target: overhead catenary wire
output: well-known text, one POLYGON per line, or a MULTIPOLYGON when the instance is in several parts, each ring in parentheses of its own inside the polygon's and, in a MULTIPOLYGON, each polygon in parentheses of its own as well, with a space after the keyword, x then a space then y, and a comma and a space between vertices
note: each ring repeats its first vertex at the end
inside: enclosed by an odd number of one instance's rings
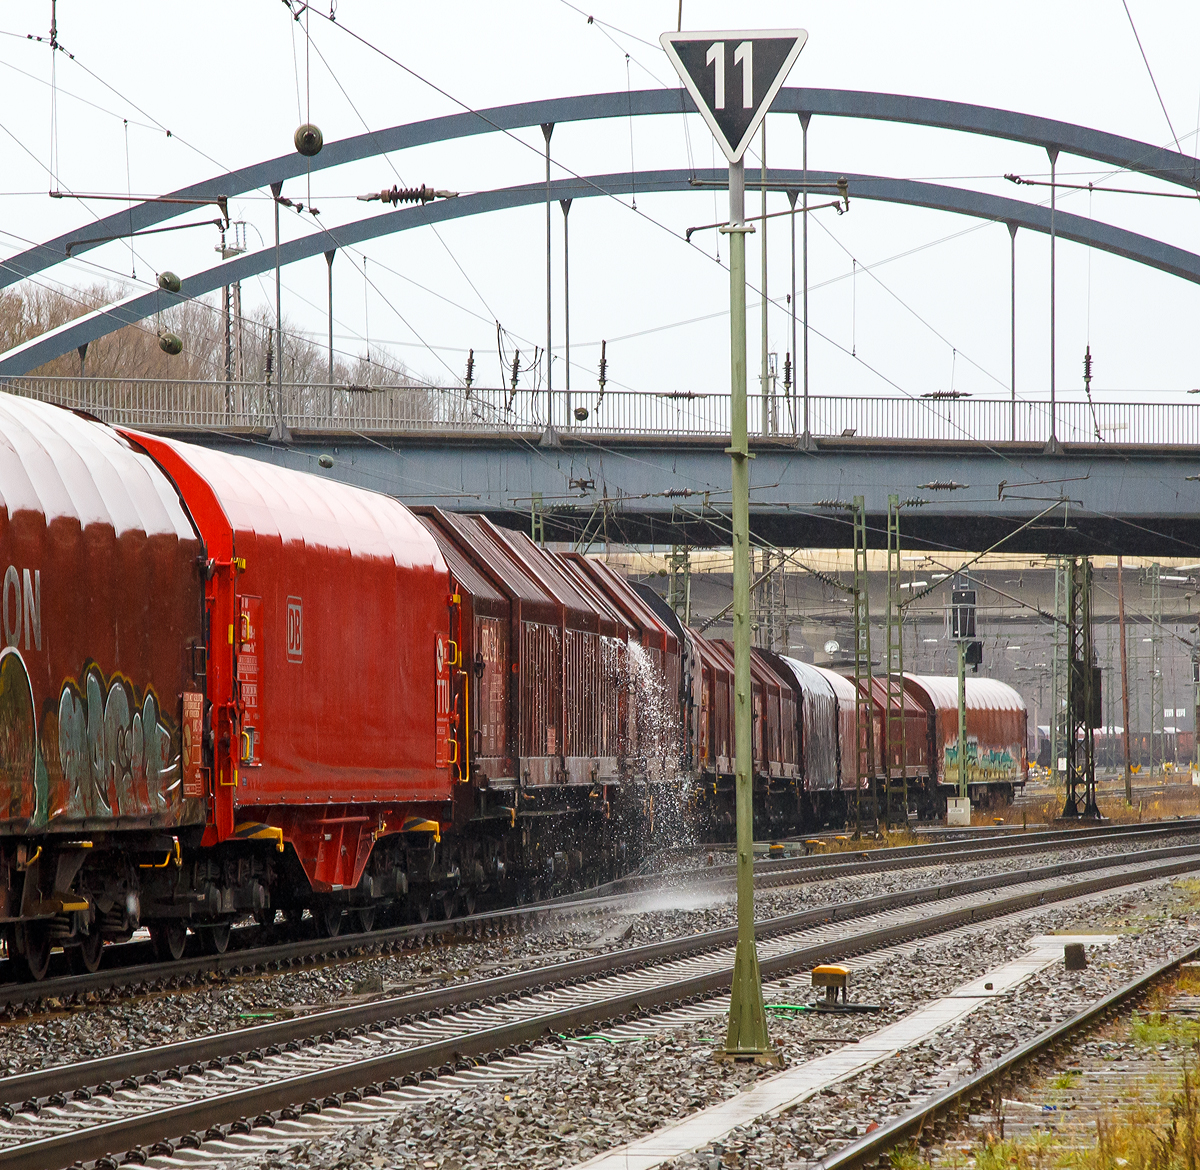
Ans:
MULTIPOLYGON (((57 84, 56 91, 58 97, 68 97, 112 118, 119 120, 126 120, 135 127, 160 133, 159 127, 136 119, 126 119, 124 115, 99 104, 57 84)), ((19 74, 29 80, 43 86, 49 87, 50 83, 47 79, 24 70, 10 62, 0 59, 0 66, 19 74)), ((45 192, 36 192, 37 195, 45 192)))
MULTIPOLYGON (((861 265, 852 257, 854 268, 853 274, 856 278, 858 269, 862 268, 883 290, 940 340, 949 347, 956 351, 960 348, 933 325, 902 297, 883 281, 873 269, 880 265, 861 265)), ((1008 390, 1008 384, 964 353, 964 359, 981 373, 1003 388, 1008 390)), ((849 250, 838 238, 818 217, 814 222, 842 251, 851 256, 849 250)), ((810 287, 810 292, 833 282, 827 281, 810 287)), ((995 226, 990 224, 980 226, 995 226)))
MULTIPOLYGON (((320 60, 367 133, 376 140, 376 133, 367 121, 319 47, 305 31, 310 45, 320 60)), ((482 293, 461 264, 435 225, 429 224, 431 231, 487 312, 492 321, 497 320, 497 316, 482 293)), ((402 186, 407 185, 391 158, 390 153, 381 151, 380 154, 402 186)))
POLYGON ((1182 154, 1182 148, 1163 99, 1159 88, 1128 5, 1127 0, 1122 0, 1122 4, 1152 85, 1178 152, 1182 154))
POLYGON ((50 52, 50 90, 49 169, 52 179, 57 185, 60 168, 58 145, 57 96, 57 51, 59 47, 57 39, 56 5, 58 0, 51 0, 51 22, 49 42, 50 52))
POLYGON ((127 186, 129 221, 129 246, 131 258, 131 278, 137 280, 136 267, 136 255, 133 242, 134 233, 133 218, 133 205, 131 193, 131 173, 128 128, 128 120, 124 120, 124 132, 125 154, 127 177, 127 186))

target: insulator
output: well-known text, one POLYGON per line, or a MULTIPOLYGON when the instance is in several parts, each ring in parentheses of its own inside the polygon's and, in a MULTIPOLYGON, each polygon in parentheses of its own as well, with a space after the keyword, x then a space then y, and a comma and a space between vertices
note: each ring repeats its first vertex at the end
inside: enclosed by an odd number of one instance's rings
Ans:
POLYGON ((791 384, 791 360, 790 353, 785 355, 784 372, 784 384, 785 388, 790 388, 791 384))
POLYGON ((466 369, 465 385, 469 388, 473 385, 474 359, 473 354, 473 349, 470 349, 466 369))
POLYGON ((602 349, 599 367, 599 377, 598 381, 601 392, 603 394, 607 379, 606 374, 607 367, 606 354, 606 340, 602 340, 602 349))
POLYGON ((179 336, 172 332, 165 332, 160 334, 158 339, 160 348, 164 353, 174 356, 180 354, 183 347, 183 343, 179 336))
POLYGON ((386 190, 380 192, 380 200, 396 206, 403 203, 414 203, 419 202, 423 204, 435 198, 435 191, 423 185, 415 188, 400 188, 393 186, 390 191, 386 190))
POLYGON ((514 392, 517 387, 518 376, 520 368, 519 361, 520 354, 519 349, 514 352, 511 368, 511 388, 514 392))
POLYGON ((158 280, 158 284, 159 288, 172 293, 179 293, 181 289, 181 280, 176 274, 169 270, 159 273, 158 280))
POLYGON ((306 157, 313 157, 321 151, 323 144, 323 136, 321 131, 316 125, 309 123, 304 123, 297 128, 294 135, 294 144, 297 152, 306 157))

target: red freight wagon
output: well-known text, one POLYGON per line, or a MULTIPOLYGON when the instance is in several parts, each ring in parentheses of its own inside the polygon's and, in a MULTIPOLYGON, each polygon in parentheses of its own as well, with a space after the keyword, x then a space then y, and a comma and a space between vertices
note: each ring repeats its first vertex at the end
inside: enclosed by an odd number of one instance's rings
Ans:
MULTIPOLYGON (((784 731, 785 722, 794 727, 796 717, 795 694, 756 652, 751 654, 752 744, 754 774, 770 777, 792 777, 797 774, 798 746, 794 730, 784 731)), ((734 656, 732 642, 698 639, 703 663, 704 677, 700 718, 700 742, 708 741, 710 750, 708 770, 731 775, 734 770, 734 656)))
POLYGON ((142 451, 104 425, 50 405, 0 394, 0 807, 0 922, 5 922, 9 956, 26 976, 41 978, 49 966, 52 944, 67 947, 72 961, 94 971, 104 939, 127 938, 140 923, 140 904, 126 892, 127 865, 155 864, 174 853, 178 839, 198 843, 207 815, 199 758, 203 710, 204 612, 199 539, 171 483, 142 451))
POLYGON ((192 668, 203 661, 203 586, 197 560, 201 545, 171 484, 147 456, 111 429, 56 407, 4 394, 0 399, 0 605, 4 643, 0 655, 0 834, 69 833, 88 827, 178 826, 203 822, 206 812, 191 755, 181 764, 183 710, 204 687, 192 668))
POLYGON ((795 779, 801 775, 801 737, 799 724, 802 701, 795 677, 785 669, 778 655, 757 648, 752 651, 752 666, 759 671, 770 684, 767 692, 772 698, 768 703, 769 723, 779 725, 770 729, 770 737, 774 745, 775 754, 769 758, 769 774, 774 778, 795 779))
POLYGON ((575 674, 567 680, 568 701, 583 711, 592 725, 600 729, 598 737, 588 736, 584 742, 614 743, 623 774, 641 777, 644 771, 638 739, 638 702, 629 650, 636 638, 636 630, 606 592, 576 565, 555 554, 549 554, 522 533, 510 533, 511 538, 526 545, 545 563, 546 571, 564 586, 569 586, 600 615, 599 644, 602 665, 609 675, 608 684, 593 692, 593 675, 586 667, 586 655, 573 655, 575 674))
POLYGON ((633 627, 636 641, 631 641, 628 671, 634 699, 631 749, 643 762, 649 776, 656 779, 674 776, 677 762, 679 719, 680 655, 677 636, 659 618, 629 583, 603 562, 572 553, 563 558, 572 568, 584 574, 633 627))
POLYGON ((470 564, 504 595, 509 605, 509 676, 516 685, 510 689, 508 743, 513 777, 530 786, 548 786, 618 779, 621 735, 617 680, 623 665, 620 649, 624 632, 609 609, 603 609, 526 537, 498 528, 485 518, 423 508, 418 511, 425 524, 436 526, 470 564))
MULTIPOLYGON (((837 723, 838 729, 840 785, 843 790, 853 790, 860 785, 867 787, 866 779, 857 777, 856 712, 856 689, 854 683, 833 671, 822 667, 814 667, 829 683, 834 693, 837 706, 837 723)), ((878 737, 875 741, 878 753, 878 737)))
MULTIPOLYGON (((1023 785, 1026 777, 1027 713, 1024 701, 1014 688, 993 679, 968 677, 965 682, 968 781, 973 799, 979 800, 987 789, 1000 792, 1010 800, 1014 786, 1023 785)), ((958 689, 955 677, 906 675, 906 688, 927 713, 928 735, 937 784, 947 786, 958 784, 958 689)))
POLYGON ((831 684, 814 666, 786 656, 772 655, 780 671, 790 672, 799 697, 800 707, 799 725, 801 735, 800 746, 802 771, 805 791, 814 793, 838 789, 839 779, 838 707, 831 684))
POLYGON ((886 756, 888 774, 897 778, 902 773, 908 778, 916 779, 930 774, 927 720, 925 709, 903 687, 891 706, 892 718, 884 716, 889 709, 887 681, 874 676, 871 680, 872 694, 876 718, 874 726, 878 774, 882 776, 882 761, 886 756), (904 741, 890 742, 896 712, 903 719, 904 741))
POLYGON ((700 676, 699 703, 694 715, 695 720, 696 766, 699 771, 710 774, 732 775, 733 741, 732 708, 733 666, 716 644, 697 635, 692 642, 698 658, 698 672, 700 676))
MULTIPOLYGON (((769 777, 795 777, 798 758, 796 737, 793 730, 785 735, 784 727, 789 720, 794 730, 796 714, 795 695, 791 685, 785 683, 753 649, 751 653, 753 766, 756 774, 769 777)), ((733 670, 734 648, 731 642, 723 640, 719 643, 733 670)))
POLYGON ((448 571, 434 540, 398 501, 321 478, 152 436, 126 432, 171 475, 204 541, 208 567, 208 685, 217 749, 212 785, 215 812, 206 842, 275 830, 291 843, 314 890, 324 892, 356 887, 377 837, 401 828, 406 818, 447 818, 451 786, 451 600, 448 571))
POLYGON ((563 615, 562 655, 563 737, 559 751, 563 759, 562 780, 568 784, 589 784, 618 768, 627 747, 627 720, 619 681, 626 671, 625 655, 631 627, 590 586, 574 577, 570 571, 523 533, 496 527, 484 521, 506 548, 509 556, 556 598, 563 615))
POLYGON ((510 755, 509 677, 511 605, 503 590, 491 581, 487 573, 462 552, 453 539, 428 513, 420 518, 437 543, 450 572, 452 589, 460 598, 460 620, 455 632, 461 669, 456 672, 454 699, 461 702, 462 717, 457 726, 456 778, 477 788, 513 788, 518 770, 510 755))

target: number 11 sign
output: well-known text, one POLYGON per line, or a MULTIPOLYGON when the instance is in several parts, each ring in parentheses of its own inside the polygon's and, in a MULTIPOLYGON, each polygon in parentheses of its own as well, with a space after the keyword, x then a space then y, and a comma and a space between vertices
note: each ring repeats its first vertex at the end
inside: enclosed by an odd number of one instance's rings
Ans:
POLYGON ((730 163, 739 161, 807 40, 807 31, 795 29, 764 31, 667 32, 659 40, 730 163))
POLYGON ((749 495, 750 491, 746 346, 745 234, 754 228, 745 222, 743 154, 808 37, 802 29, 765 32, 664 33, 659 40, 729 161, 729 222, 720 229, 729 234, 730 312, 730 433, 735 687, 734 756, 737 857, 737 909, 738 933, 726 1043, 721 1058, 777 1064, 767 1031, 755 937, 753 895, 752 675, 749 612, 749 495))

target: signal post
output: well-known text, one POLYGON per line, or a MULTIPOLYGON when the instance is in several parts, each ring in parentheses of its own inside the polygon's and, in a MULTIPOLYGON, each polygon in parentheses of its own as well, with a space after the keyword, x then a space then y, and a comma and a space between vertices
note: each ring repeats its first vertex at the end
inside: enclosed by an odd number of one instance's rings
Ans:
POLYGON ((749 476, 745 235, 754 229, 744 222, 744 152, 808 37, 804 30, 664 33, 659 40, 729 162, 729 223, 720 229, 730 236, 730 280, 731 460, 735 675, 735 780, 737 831, 737 908, 738 934, 727 1038, 721 1058, 777 1064, 767 1033, 754 928, 753 881, 753 783, 749 538, 749 476))

